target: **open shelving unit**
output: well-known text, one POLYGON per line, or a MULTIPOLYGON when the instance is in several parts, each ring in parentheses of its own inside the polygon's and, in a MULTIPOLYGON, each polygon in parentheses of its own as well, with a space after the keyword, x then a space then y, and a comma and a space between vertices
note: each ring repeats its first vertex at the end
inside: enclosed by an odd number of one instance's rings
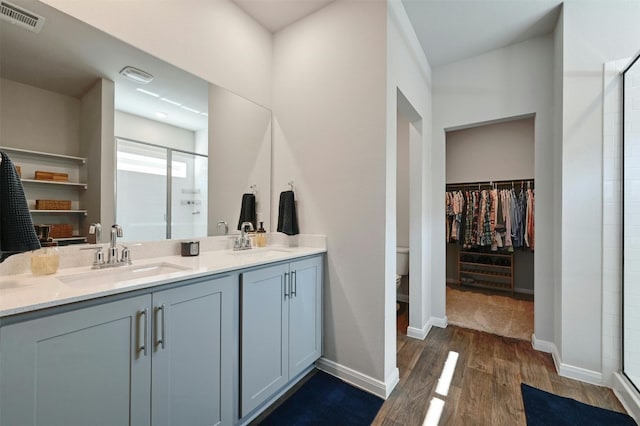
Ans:
POLYGON ((83 208, 81 193, 88 189, 88 184, 82 180, 82 169, 87 162, 87 158, 68 155, 51 153, 18 148, 1 146, 0 149, 10 155, 14 164, 21 167, 21 178, 34 224, 46 224, 69 223, 73 225, 74 235, 69 237, 52 239, 62 245, 86 241, 86 236, 80 235, 82 227, 81 222, 83 217, 87 216, 87 210, 83 208), (67 210, 35 209, 35 199, 68 199, 72 201, 72 208, 67 210), (69 175, 69 181, 43 180, 33 178, 35 170, 49 170, 57 172, 63 172, 69 175))
POLYGON ((478 251, 468 251, 460 250, 458 260, 458 280, 461 286, 470 286, 494 290, 507 291, 513 294, 514 290, 514 257, 513 253, 482 252, 478 251))

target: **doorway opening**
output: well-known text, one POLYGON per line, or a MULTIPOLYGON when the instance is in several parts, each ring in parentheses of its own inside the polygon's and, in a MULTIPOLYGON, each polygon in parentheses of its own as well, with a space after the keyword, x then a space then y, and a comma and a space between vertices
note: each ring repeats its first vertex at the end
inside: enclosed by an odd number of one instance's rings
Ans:
POLYGON ((498 335, 530 341, 534 330, 534 314, 535 184, 535 115, 529 115, 446 130, 446 195, 445 206, 446 228, 446 312, 449 323, 498 335))
POLYGON ((422 328, 424 314, 422 308, 424 258, 422 249, 424 229, 423 221, 424 165, 424 147, 422 135, 422 118, 399 89, 397 93, 396 176, 396 303, 397 332, 406 336, 411 327, 422 328))

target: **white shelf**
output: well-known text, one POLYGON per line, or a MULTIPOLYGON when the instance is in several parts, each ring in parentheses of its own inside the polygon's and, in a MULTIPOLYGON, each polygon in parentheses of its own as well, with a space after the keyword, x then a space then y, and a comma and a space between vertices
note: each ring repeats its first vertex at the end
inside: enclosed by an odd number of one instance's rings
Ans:
POLYGON ((85 183, 77 182, 57 181, 53 181, 33 179, 21 179, 22 182, 38 184, 47 184, 60 185, 65 186, 80 187, 84 189, 87 189, 87 184, 85 183))
POLYGON ((52 158, 77 162, 84 164, 86 163, 86 157, 80 157, 58 154, 49 153, 37 151, 21 149, 17 148, 7 147, 0 146, 0 150, 17 153, 23 154, 34 155, 43 157, 52 158))
POLYGON ((31 212, 29 213, 45 213, 52 214, 50 213, 57 214, 82 214, 87 215, 87 210, 44 210, 34 209, 29 211, 31 212))
POLYGON ((79 240, 86 241, 86 237, 80 236, 72 236, 74 237, 58 238, 53 238, 51 239, 55 242, 76 241, 79 240))

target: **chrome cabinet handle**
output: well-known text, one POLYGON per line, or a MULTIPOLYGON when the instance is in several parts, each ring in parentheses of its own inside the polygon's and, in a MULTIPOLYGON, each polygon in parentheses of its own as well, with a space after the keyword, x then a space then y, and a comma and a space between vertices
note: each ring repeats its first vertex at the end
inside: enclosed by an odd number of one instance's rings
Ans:
POLYGON ((285 272, 284 277, 284 295, 285 301, 290 295, 288 294, 287 285, 289 276, 289 272, 285 272))
POLYGON ((138 312, 138 328, 137 333, 138 343, 138 347, 137 352, 143 352, 143 356, 147 356, 147 345, 148 313, 148 307, 143 310, 138 312), (143 331, 140 330, 140 320, 144 315, 143 331), (143 335, 142 342, 140 340, 141 335, 143 335))
POLYGON ((297 295, 297 274, 295 270, 291 272, 292 284, 292 288, 291 293, 292 297, 296 297, 297 295))
POLYGON ((163 304, 158 307, 156 307, 156 314, 161 311, 161 322, 160 320, 161 331, 160 338, 158 338, 157 333, 158 335, 157 328, 159 327, 156 327, 156 342, 155 344, 157 349, 157 346, 161 345, 162 349, 165 349, 166 340, 165 333, 165 304, 163 304))

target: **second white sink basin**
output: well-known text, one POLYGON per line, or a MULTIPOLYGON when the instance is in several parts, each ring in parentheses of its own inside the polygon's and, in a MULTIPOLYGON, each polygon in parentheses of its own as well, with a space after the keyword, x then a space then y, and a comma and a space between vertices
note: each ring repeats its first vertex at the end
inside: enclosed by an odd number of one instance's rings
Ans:
POLYGON ((96 270, 58 277, 59 280, 66 284, 74 286, 79 285, 83 285, 90 281, 92 285, 99 282, 104 283, 115 283, 160 275, 189 270, 190 268, 166 262, 142 265, 135 265, 123 267, 117 267, 106 269, 96 270))
POLYGON ((275 260, 293 252, 290 249, 282 247, 265 247, 263 248, 254 248, 246 250, 231 251, 227 253, 244 263, 249 262, 257 262, 275 260))

